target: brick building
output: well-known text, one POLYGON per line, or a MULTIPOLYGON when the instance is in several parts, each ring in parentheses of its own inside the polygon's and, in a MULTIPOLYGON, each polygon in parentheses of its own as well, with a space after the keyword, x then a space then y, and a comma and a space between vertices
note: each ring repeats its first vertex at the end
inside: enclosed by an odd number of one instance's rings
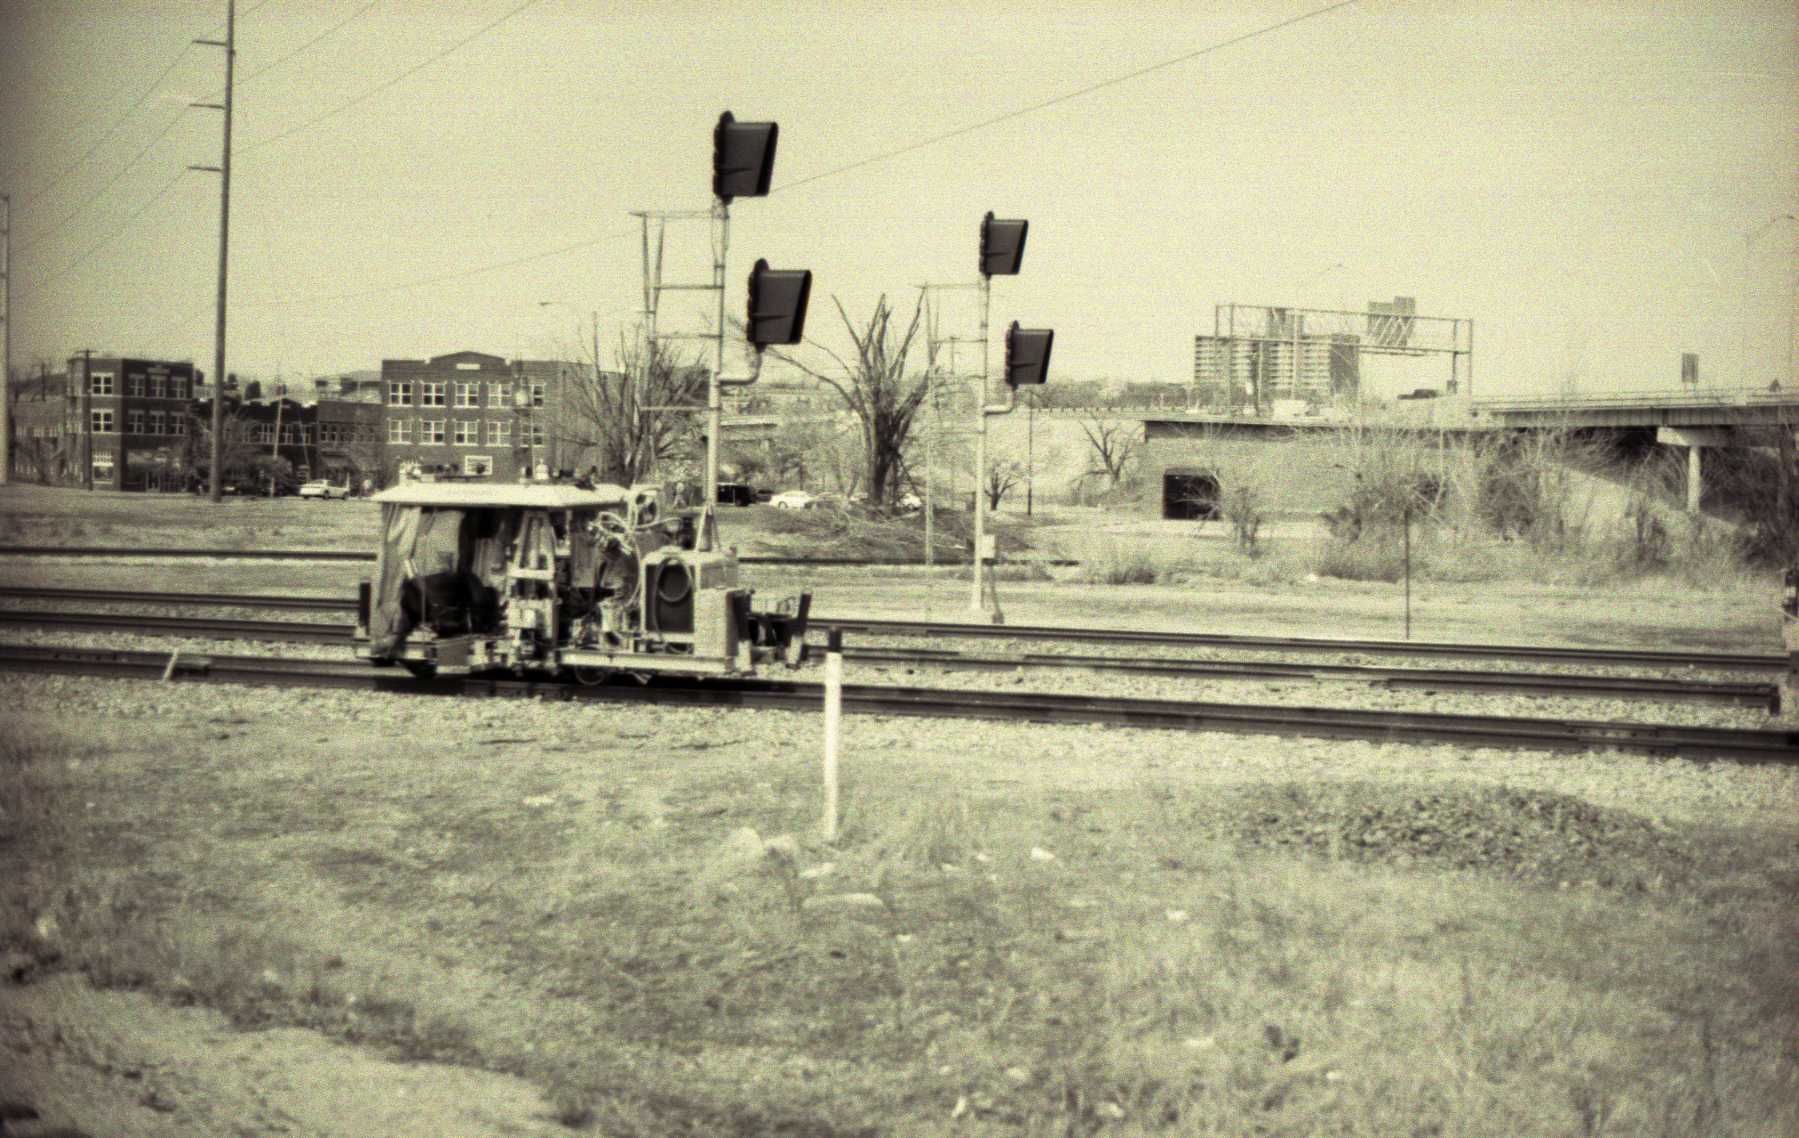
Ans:
POLYGON ((173 488, 180 480, 180 458, 185 451, 193 406, 196 370, 190 361, 158 361, 111 356, 80 356, 69 360, 63 420, 65 451, 60 463, 62 480, 99 489, 132 489, 173 488))
POLYGON ((580 465, 583 456, 570 453, 554 426, 567 408, 569 381, 581 371, 582 365, 563 361, 514 360, 466 350, 425 360, 383 359, 381 373, 384 389, 381 423, 383 472, 391 483, 401 466, 416 463, 428 470, 438 469, 510 481, 541 463, 553 468, 580 465))

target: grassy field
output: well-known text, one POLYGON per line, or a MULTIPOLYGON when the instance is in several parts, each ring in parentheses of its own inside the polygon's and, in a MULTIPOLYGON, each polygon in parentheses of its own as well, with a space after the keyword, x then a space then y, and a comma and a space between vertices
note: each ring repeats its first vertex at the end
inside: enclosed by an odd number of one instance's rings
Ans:
POLYGON ((862 719, 849 726, 853 776, 841 841, 817 843, 812 719, 546 707, 417 708, 417 702, 322 695, 234 697, 86 681, 3 681, 28 708, 0 756, 0 940, 50 967, 223 1009, 243 1025, 299 1024, 403 1054, 514 1072, 549 1088, 565 1120, 602 1134, 896 1134, 1787 1135, 1797 1123, 1794 869, 1790 775, 1600 758, 1577 772, 1558 759, 1385 748, 1041 728, 936 729, 862 719), (99 713, 116 727, 110 742, 84 726, 99 713))

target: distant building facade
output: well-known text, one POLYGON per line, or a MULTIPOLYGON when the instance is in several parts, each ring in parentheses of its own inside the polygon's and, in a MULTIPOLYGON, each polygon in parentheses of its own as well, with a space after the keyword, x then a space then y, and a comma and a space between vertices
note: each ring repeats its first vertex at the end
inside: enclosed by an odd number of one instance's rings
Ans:
POLYGON ((80 356, 72 358, 67 366, 63 422, 64 447, 58 463, 61 481, 101 489, 173 489, 179 484, 194 403, 196 371, 191 361, 161 361, 112 356, 80 356))
POLYGON ((383 399, 381 421, 384 473, 391 482, 401 467, 416 464, 423 468, 511 481, 541 465, 554 469, 581 465, 581 459, 556 427, 568 411, 571 385, 584 365, 565 361, 513 360, 468 350, 422 360, 388 359, 382 361, 383 399))

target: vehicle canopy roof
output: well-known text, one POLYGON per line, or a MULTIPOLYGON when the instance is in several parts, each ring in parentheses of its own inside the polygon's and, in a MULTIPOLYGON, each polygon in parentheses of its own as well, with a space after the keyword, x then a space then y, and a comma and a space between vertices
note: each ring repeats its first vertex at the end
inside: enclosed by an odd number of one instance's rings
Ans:
POLYGON ((632 491, 616 484, 598 483, 590 490, 567 484, 449 483, 421 482, 405 484, 374 494, 373 501, 390 505, 459 509, 484 508, 595 509, 616 508, 631 499, 632 491))

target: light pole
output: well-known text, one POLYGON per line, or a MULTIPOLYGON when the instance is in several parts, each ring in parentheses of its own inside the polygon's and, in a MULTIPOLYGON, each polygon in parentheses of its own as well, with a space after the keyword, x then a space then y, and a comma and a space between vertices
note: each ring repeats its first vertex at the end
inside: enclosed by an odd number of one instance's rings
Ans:
MULTIPOLYGON (((1740 318, 1741 333, 1740 344, 1740 386, 1746 389, 1749 385, 1748 373, 1749 343, 1749 304, 1751 256, 1755 241, 1780 221, 1795 221, 1795 215, 1789 212, 1771 217, 1755 229, 1745 234, 1742 268, 1742 290, 1740 318)), ((1792 347, 1792 317, 1789 304, 1789 329, 1788 338, 1789 372, 1792 347)))

